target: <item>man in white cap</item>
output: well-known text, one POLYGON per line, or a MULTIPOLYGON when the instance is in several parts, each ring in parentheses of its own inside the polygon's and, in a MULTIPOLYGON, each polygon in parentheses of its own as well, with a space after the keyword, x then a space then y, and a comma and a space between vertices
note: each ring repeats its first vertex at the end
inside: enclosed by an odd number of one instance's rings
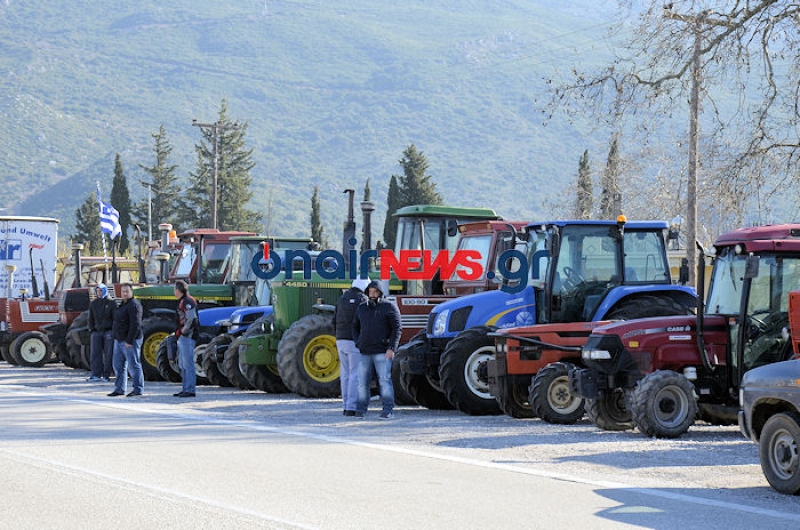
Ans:
POLYGON ((113 371, 112 363, 113 351, 113 337, 112 332, 114 312, 117 304, 108 296, 108 287, 100 282, 95 288, 96 298, 89 304, 88 327, 90 334, 90 362, 92 374, 87 380, 91 382, 109 381, 113 371))
POLYGON ((355 416, 358 394, 358 380, 357 371, 359 359, 359 352, 353 340, 352 329, 353 317, 359 305, 368 300, 364 292, 369 283, 368 279, 357 278, 353 280, 351 288, 344 292, 337 303, 334 313, 334 328, 340 365, 340 381, 343 406, 343 415, 348 416, 355 416))

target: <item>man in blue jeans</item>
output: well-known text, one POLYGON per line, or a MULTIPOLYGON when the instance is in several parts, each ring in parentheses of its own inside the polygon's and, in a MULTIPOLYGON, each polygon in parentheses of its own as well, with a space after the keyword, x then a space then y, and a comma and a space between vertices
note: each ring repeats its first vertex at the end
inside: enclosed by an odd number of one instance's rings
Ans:
POLYGON ((141 304, 134 297, 131 283, 124 283, 120 290, 122 302, 114 314, 113 330, 114 344, 113 364, 116 375, 115 382, 115 389, 107 396, 120 396, 125 394, 127 386, 127 376, 129 370, 132 379, 133 389, 126 397, 142 396, 143 391, 144 379, 140 356, 143 338, 142 327, 142 318, 143 312, 141 304))
POLYGON ((355 416, 361 418, 365 416, 369 404, 371 375, 373 365, 377 373, 382 404, 381 419, 393 419, 394 393, 391 376, 391 363, 398 345, 401 333, 401 317, 396 305, 384 299, 379 281, 371 281, 367 287, 366 292, 368 300, 357 307, 353 322, 353 339, 360 353, 358 372, 358 400, 355 416))
POLYGON ((108 295, 108 289, 105 284, 101 283, 95 287, 96 298, 90 303, 88 313, 88 328, 90 332, 90 362, 92 374, 88 381, 93 382, 110 381, 110 377, 113 372, 113 340, 112 330, 114 315, 117 305, 108 295))
POLYGON ((177 280, 174 287, 174 295, 179 299, 178 308, 178 327, 176 331, 177 339, 178 357, 182 380, 182 390, 174 395, 175 397, 188 398, 196 396, 196 375, 194 349, 199 335, 199 323, 197 311, 197 304, 194 298, 189 295, 187 284, 181 280, 177 280))

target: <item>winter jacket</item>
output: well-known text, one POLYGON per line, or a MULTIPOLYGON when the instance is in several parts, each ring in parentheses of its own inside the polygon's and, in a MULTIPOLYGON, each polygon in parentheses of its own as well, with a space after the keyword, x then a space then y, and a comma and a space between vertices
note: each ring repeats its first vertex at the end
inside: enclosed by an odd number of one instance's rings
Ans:
POLYGON ((111 331, 113 326, 114 315, 117 308, 116 304, 113 300, 104 297, 93 300, 90 304, 88 312, 88 328, 90 332, 100 332, 111 331))
POLYGON ((186 337, 194 340, 198 340, 200 334, 196 300, 187 293, 180 298, 177 311, 178 319, 178 328, 175 335, 186 337))
POLYGON ((142 319, 143 311, 140 303, 136 298, 132 298, 123 302, 120 306, 116 308, 114 315, 113 330, 113 338, 118 341, 124 342, 131 345, 135 340, 143 337, 142 328, 142 319))
POLYGON ((377 301, 370 300, 358 306, 352 325, 353 339, 361 354, 373 354, 384 353, 389 349, 396 351, 398 346, 402 328, 400 313, 396 305, 380 297, 377 301))
POLYGON ((336 340, 353 340, 353 319, 357 309, 360 304, 369 301, 361 289, 353 287, 344 293, 338 301, 334 310, 334 329, 336 340))

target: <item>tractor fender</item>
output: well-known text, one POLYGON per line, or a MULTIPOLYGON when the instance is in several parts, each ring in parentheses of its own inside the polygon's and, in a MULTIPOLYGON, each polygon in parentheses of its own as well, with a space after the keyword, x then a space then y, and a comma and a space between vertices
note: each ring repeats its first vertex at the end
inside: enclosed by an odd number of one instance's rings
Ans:
POLYGON ((592 321, 597 321, 604 320, 609 313, 623 302, 630 300, 634 298, 644 296, 662 298, 669 298, 673 300, 677 303, 687 307, 687 309, 695 308, 697 304, 697 293, 693 288, 679 285, 643 285, 631 286, 633 285, 616 287, 609 292, 598 306, 591 318, 592 321))

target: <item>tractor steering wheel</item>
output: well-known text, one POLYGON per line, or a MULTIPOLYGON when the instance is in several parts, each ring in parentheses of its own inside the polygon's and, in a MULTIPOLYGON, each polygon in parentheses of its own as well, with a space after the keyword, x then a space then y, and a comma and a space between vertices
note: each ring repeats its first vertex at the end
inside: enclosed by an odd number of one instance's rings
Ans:
POLYGON ((562 269, 565 274, 566 278, 566 283, 570 284, 570 288, 575 288, 580 284, 585 283, 585 279, 571 267, 566 266, 562 269))

